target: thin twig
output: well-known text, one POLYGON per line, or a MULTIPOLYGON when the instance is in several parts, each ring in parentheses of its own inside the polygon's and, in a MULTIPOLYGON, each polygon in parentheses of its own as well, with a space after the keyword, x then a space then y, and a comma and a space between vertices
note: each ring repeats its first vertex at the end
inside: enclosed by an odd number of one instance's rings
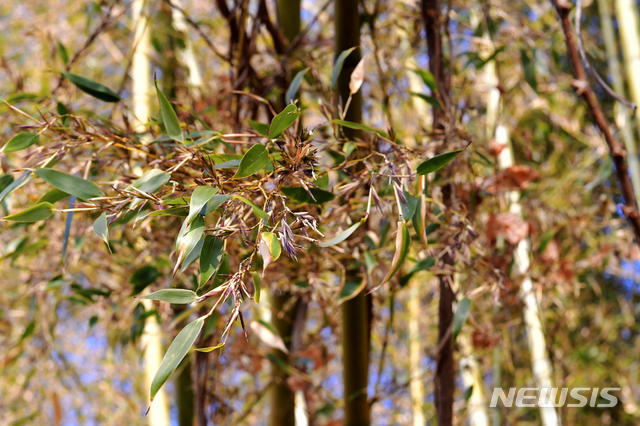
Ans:
POLYGON ((574 36, 569 14, 571 7, 567 0, 551 0, 559 15, 566 42, 568 56, 572 66, 575 78, 573 85, 576 89, 577 94, 584 98, 597 126, 603 135, 608 146, 615 165, 615 170, 625 204, 622 208, 623 212, 631 224, 636 237, 636 242, 640 244, 640 218, 625 158, 626 152, 620 143, 614 139, 612 132, 599 103, 596 98, 589 84, 587 74, 583 66, 574 36))
POLYGON ((637 108, 636 104, 624 98, 616 93, 601 77, 590 62, 585 51, 581 34, 582 3, 582 0, 577 0, 576 3, 575 25, 578 43, 578 49, 581 57, 586 69, 608 94, 622 104, 631 109, 632 109, 634 113, 637 108))

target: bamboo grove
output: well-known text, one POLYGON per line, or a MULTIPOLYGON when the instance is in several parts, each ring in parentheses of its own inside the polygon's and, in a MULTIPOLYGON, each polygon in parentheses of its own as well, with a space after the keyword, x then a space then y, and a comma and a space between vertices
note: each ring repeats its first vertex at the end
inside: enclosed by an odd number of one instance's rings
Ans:
POLYGON ((0 273, 0 396, 0 424, 297 425, 378 425, 637 424, 640 417, 639 236, 640 170, 637 157, 640 37, 637 4, 624 0, 521 2, 301 0, 125 0, 28 2, 0 5, 0 273), (493 388, 617 387, 615 407, 584 406, 490 408, 493 388))

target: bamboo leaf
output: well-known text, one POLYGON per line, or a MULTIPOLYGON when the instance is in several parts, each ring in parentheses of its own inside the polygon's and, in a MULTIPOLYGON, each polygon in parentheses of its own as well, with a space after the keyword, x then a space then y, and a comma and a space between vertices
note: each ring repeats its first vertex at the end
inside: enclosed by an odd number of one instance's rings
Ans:
POLYGON ((423 100, 429 104, 437 108, 442 109, 442 107, 440 103, 435 97, 415 92, 408 92, 413 96, 415 96, 423 100))
POLYGON ((253 209, 254 214, 264 221, 266 224, 269 220, 269 216, 258 206, 257 205, 246 198, 242 196, 238 195, 233 195, 233 198, 238 199, 242 201, 246 204, 251 206, 253 209))
POLYGON ((250 126, 259 134, 265 137, 269 137, 269 126, 270 125, 251 120, 247 120, 250 126))
POLYGON ((0 193, 0 202, 2 202, 6 196, 21 185, 27 182, 27 178, 30 176, 31 172, 26 170, 20 177, 7 185, 0 193))
POLYGON ((254 301, 258 304, 260 300, 261 290, 261 279, 259 274, 255 271, 254 272, 253 270, 252 275, 255 291, 254 301))
POLYGON ((438 170, 450 162, 458 156, 458 155, 465 150, 458 150, 450 152, 444 153, 431 158, 420 164, 417 169, 417 174, 421 175, 425 175, 438 170))
POLYGON ((217 209, 222 204, 232 198, 232 195, 220 194, 214 194, 209 200, 201 213, 205 216, 211 213, 217 209))
POLYGON ((9 142, 3 146, 0 152, 9 153, 19 151, 37 143, 39 140, 39 134, 35 133, 25 132, 21 132, 9 140, 9 142))
POLYGON ((396 251, 394 255, 390 269, 385 278, 380 285, 384 284, 390 280, 400 268, 405 257, 408 251, 411 240, 410 234, 406 222, 402 221, 398 223, 398 230, 396 240, 396 251))
POLYGON ((400 284, 403 288, 408 283, 415 273, 422 271, 427 270, 434 266, 436 262, 434 257, 428 257, 419 261, 418 261, 408 273, 400 278, 400 284))
POLYGON ((198 290, 204 286, 214 274, 220 263, 224 250, 224 245, 223 241, 210 235, 206 235, 204 239, 203 245, 200 258, 200 276, 198 290))
POLYGON ((453 339, 455 340, 460 331, 462 327, 465 323, 469 314, 471 302, 468 298, 463 298, 458 304, 453 320, 453 339))
POLYGON ((300 114, 297 110, 297 106, 290 104, 279 114, 275 116, 272 120, 269 130, 269 139, 276 139, 296 121, 300 114))
POLYGON ((329 122, 336 124, 341 126, 357 130, 361 130, 370 132, 375 133, 383 137, 387 137, 387 133, 381 130, 372 128, 363 124, 346 121, 342 120, 334 119, 329 122))
POLYGON ((285 95, 285 104, 290 104, 294 99, 297 93, 305 75, 310 68, 306 68, 298 72, 292 81, 285 95))
POLYGON ((190 201, 189 213, 186 220, 190 223, 199 213, 202 213, 203 209, 207 203, 218 191, 219 189, 208 186, 198 186, 193 192, 190 201))
POLYGON ((93 198, 102 197, 105 195, 97 185, 91 181, 56 170, 44 168, 35 170, 35 174, 37 175, 56 188, 71 195, 74 195, 80 199, 85 200, 93 198))
POLYGON ((297 202, 311 204, 315 204, 319 205, 335 199, 335 195, 333 193, 317 188, 310 188, 309 190, 313 196, 313 198, 304 188, 300 187, 282 187, 281 192, 288 197, 297 202))
POLYGON ((198 299, 198 295, 194 292, 190 290, 184 289, 162 289, 142 297, 142 298, 146 299, 162 301, 174 304, 188 304, 193 302, 198 299))
POLYGON ((218 345, 212 347, 198 348, 195 349, 196 351, 206 353, 212 352, 212 351, 222 347, 226 344, 222 343, 219 343, 218 345))
POLYGON ((353 71, 350 77, 350 81, 349 86, 350 92, 352 95, 357 93, 360 89, 363 83, 364 79, 364 67, 366 55, 361 58, 361 59, 353 71))
POLYGON ((37 204, 20 212, 5 217, 1 220, 9 221, 29 223, 35 222, 49 218, 52 214, 53 209, 53 205, 45 202, 37 204))
POLYGON ((239 179, 250 176, 264 168, 267 164, 268 160, 268 155, 266 147, 261 144, 255 144, 245 153, 241 160, 236 173, 233 179, 239 179))
POLYGON ((176 240, 176 250, 178 253, 178 257, 173 273, 174 277, 182 262, 190 253, 194 249, 204 232, 205 227, 204 224, 204 220, 202 216, 199 216, 190 223, 186 220, 184 221, 176 240))
POLYGON ((53 204, 71 196, 67 193, 56 188, 53 189, 44 194, 38 201, 38 203, 47 202, 53 204))
POLYGON ((201 252, 203 247, 204 239, 202 238, 197 241, 197 242, 193 249, 189 251, 184 260, 181 266, 180 271, 182 273, 201 256, 201 252))
POLYGON ((432 93, 438 92, 437 91, 437 84, 435 79, 432 73, 429 70, 412 69, 413 72, 417 74, 430 89, 432 93))
POLYGON ((338 300, 338 304, 341 304, 345 302, 354 298, 363 291, 366 286, 366 281, 362 276, 360 278, 353 280, 346 281, 342 287, 339 293, 338 300))
POLYGON ((335 245, 340 243, 344 241, 349 237, 367 220, 363 218, 362 220, 356 223, 347 229, 330 240, 325 242, 319 242, 318 245, 322 247, 327 247, 335 245))
POLYGON ((103 212, 93 223, 93 229, 96 234, 109 246, 108 235, 107 213, 103 212))
POLYGON ((406 204, 401 200, 400 204, 402 216, 407 222, 411 220, 414 216, 417 206, 418 202, 418 198, 414 197, 406 191, 402 191, 406 200, 406 204))
POLYGON ((154 81, 161 111, 161 118, 168 136, 172 139, 178 142, 184 143, 184 139, 178 118, 171 104, 161 90, 158 88, 157 81, 154 81))
POLYGON ((144 192, 149 193, 154 193, 170 180, 171 174, 163 171, 159 169, 151 169, 142 176, 132 183, 134 184, 130 185, 144 192))
POLYGON ((176 337, 168 349, 152 382, 150 392, 150 399, 152 401, 160 389, 175 370, 191 348, 198 336, 204 324, 204 317, 201 317, 187 325, 176 337))
POLYGON ((272 348, 277 349, 285 353, 289 353, 289 351, 285 345, 282 337, 273 331, 275 328, 268 327, 261 322, 252 321, 250 325, 251 330, 257 335, 259 339, 263 341, 266 345, 272 348))
POLYGON ((357 48, 352 46, 352 48, 342 51, 336 60, 334 66, 331 79, 331 88, 335 90, 336 88, 337 81, 344 65, 346 58, 357 48))
POLYGON ((86 93, 96 98, 105 102, 118 102, 121 98, 107 87, 103 85, 85 77, 67 72, 60 73, 69 81, 86 93))

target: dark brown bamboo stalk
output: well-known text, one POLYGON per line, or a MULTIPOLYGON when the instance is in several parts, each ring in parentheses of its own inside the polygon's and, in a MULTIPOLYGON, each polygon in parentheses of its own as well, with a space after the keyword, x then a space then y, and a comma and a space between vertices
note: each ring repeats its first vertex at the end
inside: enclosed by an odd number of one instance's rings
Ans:
POLYGON ((576 89, 576 93, 585 100, 597 126, 603 135, 608 146, 615 165, 616 175, 625 203, 622 209, 633 228, 637 242, 640 242, 640 217, 637 206, 625 159, 626 152, 623 146, 615 139, 599 103, 594 94, 589 83, 587 74, 581 60, 576 40, 569 15, 572 5, 566 0, 552 0, 560 19, 565 38, 568 56, 572 67, 575 79, 573 85, 576 89))

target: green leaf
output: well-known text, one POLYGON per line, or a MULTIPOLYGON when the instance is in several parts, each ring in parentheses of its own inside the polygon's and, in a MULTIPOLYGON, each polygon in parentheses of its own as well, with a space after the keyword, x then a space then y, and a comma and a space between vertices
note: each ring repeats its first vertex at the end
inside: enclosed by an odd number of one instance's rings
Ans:
POLYGON ((426 102, 431 105, 437 108, 442 109, 442 107, 439 101, 434 97, 419 93, 415 92, 408 92, 413 96, 414 96, 418 97, 426 102))
POLYGON ((389 272, 387 274, 381 285, 389 281, 401 267, 402 263, 408 252, 411 240, 410 234, 406 222, 402 221, 398 223, 398 230, 396 240, 396 249, 389 272))
POLYGON ((324 242, 319 242, 318 245, 322 247, 327 247, 335 245, 340 243, 344 241, 355 232, 355 230, 365 222, 364 218, 358 222, 353 225, 346 230, 336 236, 332 239, 328 241, 324 242))
POLYGON ((269 126, 270 125, 251 120, 247 120, 250 126, 259 134, 266 137, 269 137, 269 126))
POLYGON ((346 58, 357 48, 352 46, 352 48, 342 51, 336 60, 334 66, 331 79, 331 87, 333 90, 337 89, 336 85, 340 74, 344 65, 346 58))
POLYGON ((205 228, 203 216, 198 216, 190 223, 186 220, 185 220, 176 239, 176 250, 178 253, 178 259, 174 269, 174 275, 181 263, 190 253, 195 247, 202 236, 205 228))
POLYGON ((276 139, 286 130, 293 124, 300 115, 295 105, 290 104, 279 114, 275 116, 272 120, 269 130, 269 139, 276 139))
POLYGON ((109 246, 108 235, 107 214, 108 213, 104 212, 94 221, 93 226, 94 232, 109 246))
POLYGON ((536 93, 538 92, 536 74, 535 64, 526 49, 521 48, 521 57, 524 76, 525 81, 527 82, 536 93))
POLYGON ((402 212, 402 216, 407 222, 411 220, 414 216, 417 206, 418 202, 418 198, 414 197, 407 192, 403 191, 405 197, 407 201, 407 203, 400 202, 401 212, 402 212))
POLYGON ((198 295, 194 292, 190 290, 182 289, 162 289, 142 297, 146 299, 162 301, 174 304, 188 304, 193 302, 198 299, 198 295))
POLYGON ((190 202, 189 213, 187 217, 187 222, 191 222, 203 209, 207 203, 218 191, 219 189, 208 186, 198 186, 192 194, 190 202))
POLYGON ((150 392, 150 398, 152 402, 155 396, 186 355, 196 340, 204 324, 204 317, 201 317, 187 325, 176 337, 168 349, 152 382, 150 392))
POLYGON ((54 188, 43 195, 38 201, 38 203, 47 202, 53 204, 71 196, 67 193, 56 188, 54 188))
POLYGON ((189 252, 182 263, 180 270, 181 274, 183 272, 200 257, 204 241, 202 237, 196 244, 193 249, 189 252))
POLYGON ((205 216, 211 213, 220 207, 220 205, 232 198, 232 195, 220 194, 216 194, 211 197, 204 208, 204 212, 200 214, 202 214, 205 216))
POLYGON ((419 261, 418 261, 408 273, 400 278, 400 284, 403 288, 408 283, 415 273, 422 271, 427 270, 434 266, 436 262, 435 258, 431 257, 428 257, 419 261))
POLYGON ((174 140, 179 142, 184 143, 184 139, 178 118, 171 104, 161 90, 158 88, 157 81, 154 81, 160 106, 161 112, 161 116, 167 135, 174 140))
POLYGON ((372 128, 363 124, 346 121, 342 120, 334 119, 329 122, 336 124, 341 126, 357 130, 372 132, 384 137, 387 137, 387 133, 381 130, 372 128))
POLYGON ((352 299, 358 295, 366 286, 366 281, 361 276, 360 278, 353 280, 346 281, 342 287, 339 293, 338 299, 338 303, 340 304, 352 299))
POLYGON ((233 179, 239 179, 250 176, 264 168, 268 161, 268 154, 265 146, 261 144, 255 144, 245 153, 241 160, 236 173, 233 179))
POLYGON ((467 388, 464 393, 464 400, 467 401, 469 400, 473 393, 473 390, 474 386, 472 385, 467 388))
POLYGON ((421 175, 425 175, 438 170, 450 162, 458 156, 464 149, 458 150, 441 154, 431 158, 427 160, 418 166, 417 170, 417 174, 421 175))
POLYGON ((132 293, 132 295, 137 295, 147 287, 157 280, 160 276, 160 274, 156 267, 150 265, 146 265, 136 270, 131 277, 129 282, 134 286, 132 293))
POLYGON ((36 169, 34 173, 56 188, 69 194, 74 195, 83 200, 105 196, 104 194, 96 184, 92 182, 79 177, 73 176, 69 174, 52 169, 36 169))
POLYGON ((302 82, 305 75, 310 68, 306 68, 299 72, 298 72, 292 81, 285 95, 285 104, 289 104, 293 101, 298 90, 302 82))
POLYGON ((94 97, 105 102, 118 102, 121 98, 107 87, 101 84, 82 76, 66 72, 62 72, 61 74, 81 90, 94 97))
POLYGON ((455 340, 460 331, 462 327, 465 323, 469 314, 471 302, 468 298, 463 298, 458 304, 453 320, 453 340, 455 340))
POLYGON ((255 291, 254 301, 258 304, 260 300, 261 288, 261 279, 259 273, 253 270, 252 275, 255 291))
POLYGON ((69 56, 66 48, 58 39, 57 41, 58 51, 61 59, 64 65, 67 65, 69 61, 69 56))
POLYGON ((310 188, 311 193, 315 199, 315 201, 303 187, 282 187, 281 190, 282 193, 293 200, 300 203, 317 204, 322 204, 332 200, 335 198, 335 195, 331 192, 316 188, 310 188))
POLYGON ((151 169, 142 176, 132 183, 134 184, 130 185, 144 192, 149 193, 154 193, 170 180, 171 174, 163 171, 159 169, 151 169))
POLYGON ((220 263, 224 250, 224 245, 223 241, 210 235, 206 235, 204 239, 203 245, 200 257, 200 276, 198 290, 204 286, 214 274, 220 263))
POLYGON ((220 262, 220 264, 215 274, 213 279, 212 284, 209 290, 215 289, 221 285, 226 281, 228 277, 227 277, 231 272, 227 254, 224 253, 220 262))
POLYGON ((31 223, 47 219, 52 215, 53 205, 49 203, 41 203, 14 214, 5 217, 1 220, 18 222, 31 223))
POLYGON ((9 153, 19 151, 37 143, 39 140, 39 134, 35 133, 27 132, 22 132, 11 138, 8 143, 4 145, 0 151, 1 152, 9 153))
POLYGON ((413 69, 411 70, 418 75, 423 80, 424 84, 428 86, 432 92, 433 93, 437 92, 437 84, 435 79, 432 73, 427 70, 413 69))
POLYGON ((246 204, 251 206, 253 209, 254 214, 264 221, 266 223, 268 223, 269 219, 269 217, 261 208, 251 201, 244 197, 239 195, 233 195, 233 198, 238 199, 242 201, 246 204))
POLYGON ((262 232, 261 237, 266 243, 270 253, 273 261, 277 260, 281 254, 281 247, 278 239, 275 233, 268 232, 262 232))
POLYGON ((0 192, 0 202, 2 202, 7 195, 20 186, 25 183, 26 183, 32 171, 25 171, 20 177, 9 184, 0 192))

